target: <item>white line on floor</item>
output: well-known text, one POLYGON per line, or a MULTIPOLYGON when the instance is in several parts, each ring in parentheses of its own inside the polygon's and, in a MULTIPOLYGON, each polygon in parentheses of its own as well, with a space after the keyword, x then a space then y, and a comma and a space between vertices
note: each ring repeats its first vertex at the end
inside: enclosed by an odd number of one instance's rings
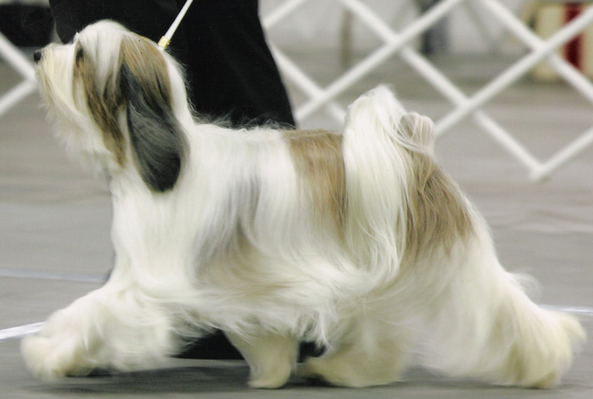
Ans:
POLYGON ((574 314, 578 315, 589 316, 593 316, 593 308, 583 307, 560 306, 554 305, 540 305, 544 308, 551 310, 565 312, 574 314))
POLYGON ((79 274, 74 273, 54 272, 22 270, 7 269, 0 269, 0 277, 22 278, 35 279, 50 280, 69 281, 80 282, 99 283, 103 283, 106 281, 106 277, 102 275, 86 274, 79 273, 79 274))
MULTIPOLYGON (((27 335, 35 334, 40 331, 44 324, 42 321, 38 323, 35 323, 11 328, 0 330, 0 342, 2 341, 21 338, 27 335)), ((593 308, 583 307, 574 307, 551 305, 542 305, 542 307, 552 310, 565 312, 583 316, 593 317, 593 308)))
POLYGON ((0 341, 20 338, 32 334, 39 332, 44 324, 43 322, 38 322, 40 323, 35 323, 16 327, 0 330, 0 341))

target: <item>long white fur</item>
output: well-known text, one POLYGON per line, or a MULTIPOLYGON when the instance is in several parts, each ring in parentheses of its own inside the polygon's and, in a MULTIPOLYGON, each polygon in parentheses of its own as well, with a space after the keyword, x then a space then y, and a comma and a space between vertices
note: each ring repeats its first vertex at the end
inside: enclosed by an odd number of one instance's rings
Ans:
MULTIPOLYGON (((584 339, 584 333, 576 318, 538 307, 524 293, 517 278, 504 270, 498 261, 485 222, 453 184, 446 187, 461 198, 463 212, 470 220, 467 234, 450 230, 452 244, 432 243, 411 256, 410 215, 416 184, 413 180, 416 154, 432 159, 433 124, 426 118, 406 111, 387 88, 380 87, 358 99, 349 109, 342 140, 346 192, 342 237, 318 226, 307 192, 303 192, 288 140, 282 131, 264 128, 241 132, 194 121, 186 97, 183 78, 174 60, 164 53, 172 95, 171 108, 187 142, 187 157, 172 189, 157 193, 142 180, 128 141, 124 167, 113 159, 72 75, 78 45, 95 61, 99 86, 116 73, 121 39, 138 37, 113 22, 103 21, 85 28, 71 44, 46 48, 37 70, 50 111, 57 121, 58 132, 71 152, 109 174, 113 205, 112 238, 117 256, 112 276, 105 285, 51 316, 40 334, 23 339, 22 352, 30 371, 44 379, 84 374, 94 369, 132 370, 158 364, 181 349, 182 337, 197 336, 215 327, 224 330, 252 367, 251 386, 267 388, 282 387, 296 367, 298 340, 312 339, 329 348, 321 358, 311 359, 300 369, 303 375, 320 377, 334 384, 355 387, 397 382, 409 364, 412 353, 419 351, 423 365, 452 376, 477 378, 497 384, 552 388, 570 365, 574 348, 584 339)), ((124 115, 118 118, 126 141, 129 134, 124 115)))

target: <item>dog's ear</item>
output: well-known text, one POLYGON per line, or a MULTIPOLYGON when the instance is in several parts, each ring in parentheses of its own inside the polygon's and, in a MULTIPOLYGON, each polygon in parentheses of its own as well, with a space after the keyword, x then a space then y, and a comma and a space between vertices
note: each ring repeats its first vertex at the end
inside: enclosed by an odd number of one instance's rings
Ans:
POLYGON ((166 62, 161 53, 146 39, 140 37, 124 38, 121 47, 120 87, 127 106, 126 116, 132 149, 141 175, 145 183, 153 190, 163 192, 173 188, 180 174, 186 150, 185 134, 173 111, 172 104, 172 92, 166 62))
POLYGON ((77 42, 75 49, 75 61, 73 74, 76 90, 80 87, 91 115, 101 131, 103 142, 106 148, 110 151, 118 165, 123 168, 126 164, 125 147, 125 140, 118 121, 118 117, 123 104, 123 98, 117 81, 118 79, 117 75, 109 74, 103 78, 105 81, 100 84, 98 80, 96 61, 84 51, 80 42, 77 42))

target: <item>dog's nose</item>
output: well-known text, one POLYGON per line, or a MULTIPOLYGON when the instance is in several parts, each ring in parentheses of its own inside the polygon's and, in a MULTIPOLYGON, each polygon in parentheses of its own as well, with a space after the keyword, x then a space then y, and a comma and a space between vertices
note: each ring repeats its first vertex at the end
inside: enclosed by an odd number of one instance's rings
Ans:
POLYGON ((42 54, 41 50, 36 50, 33 54, 33 59, 35 63, 37 63, 41 60, 42 56, 42 54))

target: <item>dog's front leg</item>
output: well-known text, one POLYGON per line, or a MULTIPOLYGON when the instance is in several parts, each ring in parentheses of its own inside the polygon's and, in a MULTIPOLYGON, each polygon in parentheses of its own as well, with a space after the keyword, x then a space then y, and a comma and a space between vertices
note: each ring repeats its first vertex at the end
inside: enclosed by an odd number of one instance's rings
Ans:
POLYGON ((45 380, 50 380, 66 376, 85 375, 98 366, 95 355, 100 345, 99 339, 101 334, 97 331, 99 317, 98 307, 99 303, 96 299, 99 291, 95 291, 75 301, 67 307, 56 312, 49 317, 40 333, 24 338, 21 344, 22 353, 27 366, 34 375, 45 380))
POLYGON ((109 284, 73 302, 70 306, 54 313, 48 320, 39 334, 27 337, 22 341, 21 348, 26 364, 33 374, 45 380, 50 380, 61 377, 86 375, 95 369, 104 369, 126 371, 156 366, 174 351, 175 340, 171 332, 170 321, 163 309, 146 300, 143 294, 132 288, 123 290, 119 287, 112 288, 109 284))
POLYGON ((249 385, 254 388, 266 388, 270 389, 282 387, 288 380, 292 372, 296 368, 296 364, 298 352, 298 342, 294 337, 284 336, 268 332, 265 332, 259 335, 242 336, 231 332, 225 332, 230 341, 241 353, 249 364, 251 373, 250 378, 249 385))

